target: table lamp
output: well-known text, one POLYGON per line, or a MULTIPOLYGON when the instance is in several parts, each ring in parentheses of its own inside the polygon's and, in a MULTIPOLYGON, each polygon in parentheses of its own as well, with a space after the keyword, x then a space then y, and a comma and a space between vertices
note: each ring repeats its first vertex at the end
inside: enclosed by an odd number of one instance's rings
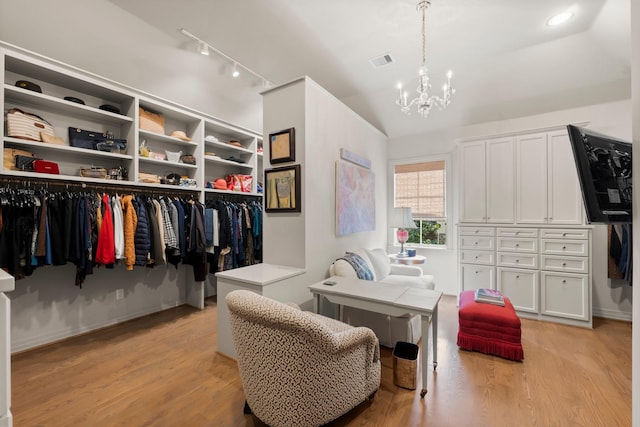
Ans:
POLYGON ((398 256, 404 256, 404 244, 408 239, 408 233, 407 229, 413 229, 417 228, 413 219, 411 209, 410 207, 401 207, 397 208, 394 208, 393 215, 390 226, 393 228, 397 228, 397 239, 401 244, 401 250, 398 256))

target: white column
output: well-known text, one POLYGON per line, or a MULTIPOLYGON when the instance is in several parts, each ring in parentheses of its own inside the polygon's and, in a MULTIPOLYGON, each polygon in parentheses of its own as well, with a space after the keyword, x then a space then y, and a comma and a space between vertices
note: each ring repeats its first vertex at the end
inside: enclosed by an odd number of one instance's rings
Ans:
POLYGON ((12 427, 11 402, 11 353, 10 320, 10 299, 3 293, 14 290, 14 278, 1 270, 0 273, 0 427, 12 427))

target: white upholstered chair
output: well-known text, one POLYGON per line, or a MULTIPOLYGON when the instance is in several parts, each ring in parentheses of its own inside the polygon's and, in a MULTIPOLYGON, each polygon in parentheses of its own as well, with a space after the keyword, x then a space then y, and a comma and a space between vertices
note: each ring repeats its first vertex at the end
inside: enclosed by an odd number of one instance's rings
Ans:
POLYGON ((341 416, 369 398, 376 392, 380 383, 380 363, 378 339, 369 328, 356 328, 330 318, 300 310, 297 306, 285 304, 245 290, 235 290, 226 295, 239 371, 248 406, 255 416, 272 427, 287 426, 295 427, 320 426, 341 416))

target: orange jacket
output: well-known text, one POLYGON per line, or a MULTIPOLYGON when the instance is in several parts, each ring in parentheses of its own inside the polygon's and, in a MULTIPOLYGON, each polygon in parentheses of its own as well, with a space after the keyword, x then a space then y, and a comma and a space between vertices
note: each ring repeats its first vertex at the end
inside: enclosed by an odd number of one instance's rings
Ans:
POLYGON ((122 199, 123 220, 124 238, 125 247, 124 252, 125 263, 127 270, 132 270, 135 263, 135 253, 134 236, 137 225, 137 216, 132 202, 133 196, 131 195, 124 195, 122 199))

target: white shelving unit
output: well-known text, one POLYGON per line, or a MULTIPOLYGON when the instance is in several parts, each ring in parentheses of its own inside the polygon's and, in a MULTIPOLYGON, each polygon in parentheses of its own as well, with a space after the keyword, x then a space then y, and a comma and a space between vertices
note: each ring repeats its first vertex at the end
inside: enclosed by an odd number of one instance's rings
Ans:
POLYGON ((138 92, 130 88, 54 61, 7 48, 0 47, 0 63, 3 74, 3 89, 0 98, 5 114, 13 107, 37 115, 51 123, 57 136, 64 139, 63 145, 24 140, 8 136, 3 129, 0 145, 4 148, 25 150, 40 158, 56 162, 61 170, 59 175, 20 171, 3 164, 0 168, 1 175, 37 179, 76 181, 95 183, 122 184, 198 192, 203 200, 206 193, 232 193, 228 191, 207 188, 207 182, 233 174, 249 175, 252 179, 251 192, 239 194, 259 196, 256 183, 260 178, 262 158, 255 152, 261 143, 261 134, 188 108, 138 92), (126 152, 112 153, 73 147, 69 143, 69 128, 77 128, 97 132, 112 132, 114 137, 127 140, 126 152), (93 166, 109 168, 124 166, 128 172, 127 181, 80 178, 79 169, 93 166), (139 107, 160 114, 164 117, 164 133, 151 132, 139 127, 139 107), (195 181, 195 186, 187 187, 146 182, 140 179, 140 173, 152 174, 161 177, 171 174, 177 174, 195 181), (195 165, 167 160, 167 152, 193 155, 196 160, 195 165), (42 93, 20 88, 15 85, 18 80, 27 80, 41 86, 42 93), (155 156, 145 157, 139 153, 142 141, 155 156), (121 110, 119 114, 100 109, 105 103, 121 110), (191 141, 170 136, 175 131, 183 131, 191 141), (64 97, 74 97, 82 100, 84 104, 67 101, 64 97), (217 137, 218 142, 206 141, 205 136, 217 137), (239 141, 240 147, 229 144, 230 141, 239 141))

